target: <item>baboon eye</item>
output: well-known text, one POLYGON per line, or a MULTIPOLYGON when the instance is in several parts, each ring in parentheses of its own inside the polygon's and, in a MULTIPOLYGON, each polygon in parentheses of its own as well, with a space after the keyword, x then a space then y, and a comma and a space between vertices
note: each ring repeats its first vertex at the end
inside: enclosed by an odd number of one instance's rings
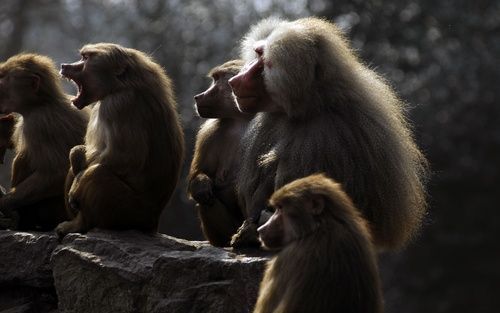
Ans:
POLYGON ((81 59, 84 61, 88 60, 89 57, 88 54, 81 54, 81 59))
POLYGON ((264 47, 263 46, 259 46, 254 49, 254 50, 260 58, 262 56, 264 51, 264 47))

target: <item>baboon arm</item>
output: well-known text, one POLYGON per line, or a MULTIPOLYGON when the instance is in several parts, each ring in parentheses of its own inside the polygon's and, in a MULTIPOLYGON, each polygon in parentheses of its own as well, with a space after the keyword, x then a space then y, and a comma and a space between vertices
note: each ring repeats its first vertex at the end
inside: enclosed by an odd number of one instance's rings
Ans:
POLYGON ((261 213, 267 206, 267 202, 269 198, 274 191, 274 181, 271 179, 265 179, 267 180, 262 182, 254 193, 247 206, 248 219, 255 223, 258 223, 261 213))
POLYGON ((63 179, 63 177, 60 178, 61 175, 41 175, 37 172, 34 172, 10 191, 0 200, 2 203, 2 207, 6 208, 15 209, 19 207, 33 204, 43 199, 48 198, 62 194, 61 184, 55 183, 56 180, 63 179))

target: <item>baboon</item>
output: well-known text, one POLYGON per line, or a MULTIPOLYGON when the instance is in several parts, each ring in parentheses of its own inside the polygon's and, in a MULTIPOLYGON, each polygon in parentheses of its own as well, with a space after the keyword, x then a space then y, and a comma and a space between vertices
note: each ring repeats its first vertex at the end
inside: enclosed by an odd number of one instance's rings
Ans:
POLYGON ((232 246, 245 245, 245 238, 256 236, 254 229, 267 200, 275 190, 293 180, 322 171, 343 185, 347 193, 372 225, 375 244, 380 249, 395 249, 404 246, 418 230, 426 210, 426 195, 424 185, 427 178, 428 168, 425 157, 414 142, 410 125, 405 115, 407 108, 384 79, 360 61, 339 29, 328 21, 312 17, 289 22, 277 19, 264 20, 252 28, 242 43, 242 57, 247 63, 244 69, 229 81, 241 112, 259 112, 250 124, 243 143, 246 147, 238 180, 238 195, 248 218, 233 238, 232 246))
POLYGON ((85 145, 74 147, 70 152, 71 172, 68 176, 68 213, 74 218, 70 221, 62 223, 55 229, 60 237, 70 232, 85 232, 94 227, 119 230, 126 229, 135 229, 154 233, 157 229, 159 216, 169 200, 179 178, 184 152, 184 141, 171 82, 160 65, 142 52, 110 43, 99 43, 84 46, 80 51, 82 59, 74 63, 61 65, 61 74, 75 83, 78 88, 78 94, 71 102, 80 109, 94 103, 85 139, 85 145))
POLYGON ((282 187, 273 194, 269 204, 276 210, 270 219, 258 229, 261 240, 265 248, 281 250, 277 256, 269 262, 260 286, 260 291, 254 313, 274 313, 278 312, 295 313, 309 312, 378 313, 383 312, 383 303, 375 253, 367 223, 339 184, 321 174, 317 174, 296 180, 282 187))
POLYGON ((243 65, 243 60, 233 60, 213 68, 209 73, 213 84, 205 91, 195 96, 196 108, 199 115, 204 118, 209 118, 201 127, 197 135, 194 154, 188 178, 189 184, 189 194, 197 203, 197 209, 204 235, 213 246, 228 246, 232 236, 244 220, 236 195, 235 184, 236 175, 240 159, 240 141, 253 115, 240 112, 237 108, 230 88, 227 82, 229 78, 237 74, 243 65))
POLYGON ((0 207, 3 214, 18 220, 12 227, 22 230, 51 230, 59 223, 67 219, 64 206, 64 181, 69 168, 68 154, 71 148, 83 142, 89 115, 73 108, 67 95, 63 91, 58 73, 51 59, 44 56, 33 54, 19 54, 0 64, 0 112, 7 114, 13 113, 17 116, 11 142, 16 152, 12 167, 11 190, 0 201, 0 207))

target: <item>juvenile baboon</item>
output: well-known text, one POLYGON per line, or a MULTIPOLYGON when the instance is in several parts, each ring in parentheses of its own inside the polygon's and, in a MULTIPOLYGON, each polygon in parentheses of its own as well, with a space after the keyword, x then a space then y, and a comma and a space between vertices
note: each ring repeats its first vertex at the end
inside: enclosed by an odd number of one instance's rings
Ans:
POLYGON ((157 230, 159 216, 169 200, 178 180, 184 153, 184 145, 183 134, 176 108, 176 102, 170 80, 160 65, 142 52, 110 43, 99 43, 84 46, 80 52, 83 59, 71 64, 61 64, 61 74, 75 83, 78 88, 78 94, 72 101, 75 106, 81 109, 97 101, 93 108, 85 139, 85 145, 73 148, 70 154, 72 180, 69 176, 68 211, 74 217, 72 221, 61 223, 56 230, 60 237, 70 232, 84 232, 94 227, 113 229, 135 229, 152 232, 157 230))
POLYGON ((276 210, 270 219, 257 230, 264 247, 281 250, 277 256, 269 262, 263 279, 254 313, 299 313, 306 312, 379 313, 383 311, 382 297, 375 253, 367 223, 339 184, 323 175, 319 174, 296 180, 277 190, 270 199, 270 205, 276 210))
POLYGON ((0 201, 0 207, 4 215, 18 218, 17 228, 21 230, 50 230, 67 218, 64 207, 64 181, 69 168, 68 154, 71 148, 83 142, 88 116, 86 112, 79 111, 72 107, 68 98, 63 91, 57 70, 49 58, 34 54, 19 54, 0 64, 0 112, 8 114, 14 112, 18 115, 11 141, 15 150, 15 156, 12 167, 11 190, 0 201))
POLYGON ((253 115, 240 112, 237 108, 230 88, 227 82, 229 78, 237 74, 243 65, 243 60, 233 60, 213 68, 208 74, 213 80, 211 86, 205 91, 195 96, 196 108, 199 115, 204 118, 209 118, 201 127, 197 135, 195 150, 189 174, 189 193, 196 202, 203 233, 210 243, 216 246, 228 246, 231 238, 243 221, 243 215, 237 200, 235 186, 236 175, 240 161, 240 141, 253 115))
POLYGON ((245 151, 239 176, 238 194, 249 218, 234 237, 232 245, 244 245, 249 232, 253 231, 267 200, 274 190, 295 179, 322 171, 340 183, 372 225, 374 240, 378 248, 394 249, 404 246, 418 230, 426 210, 425 182, 427 173, 426 159, 415 144, 410 127, 405 115, 406 106, 383 79, 359 60, 338 28, 332 23, 316 18, 304 18, 292 22, 274 19, 264 20, 252 28, 242 43, 242 56, 247 62, 245 68, 229 81, 241 112, 259 112, 253 120, 245 137, 245 151))

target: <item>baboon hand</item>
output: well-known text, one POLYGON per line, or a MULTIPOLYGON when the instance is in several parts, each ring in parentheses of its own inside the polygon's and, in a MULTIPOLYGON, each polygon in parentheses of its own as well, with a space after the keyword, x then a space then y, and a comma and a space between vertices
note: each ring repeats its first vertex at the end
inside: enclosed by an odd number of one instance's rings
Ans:
POLYGON ((199 174, 191 181, 190 188, 190 193, 193 199, 200 204, 207 205, 213 205, 215 201, 213 190, 213 183, 211 179, 207 175, 203 174, 199 174))

